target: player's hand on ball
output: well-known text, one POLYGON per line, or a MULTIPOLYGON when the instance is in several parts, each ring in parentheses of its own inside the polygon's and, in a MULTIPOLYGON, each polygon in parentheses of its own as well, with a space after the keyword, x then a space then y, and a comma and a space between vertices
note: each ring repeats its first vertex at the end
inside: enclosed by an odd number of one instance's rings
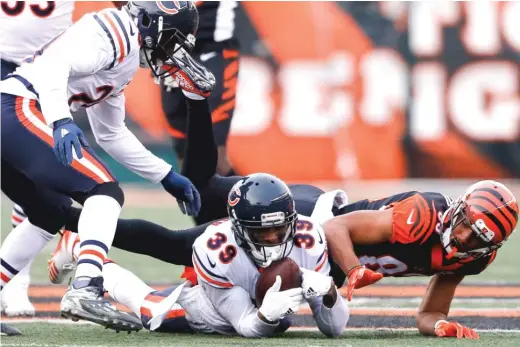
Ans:
POLYGON ((201 204, 200 194, 196 188, 189 179, 177 173, 172 169, 163 179, 161 183, 166 191, 176 198, 181 212, 190 216, 196 216, 200 210, 201 204))
POLYGON ((360 265, 351 269, 347 274, 348 278, 347 291, 347 300, 351 301, 354 289, 358 289, 372 284, 377 282, 383 278, 383 274, 375 272, 361 265, 360 265))
POLYGON ((259 312, 269 323, 275 323, 279 321, 279 319, 290 315, 296 313, 299 308, 300 304, 303 299, 302 288, 294 288, 279 292, 282 282, 281 278, 278 274, 274 283, 267 291, 263 300, 262 306, 259 308, 259 312))
POLYGON ((200 100, 209 96, 215 87, 216 80, 213 74, 205 67, 196 61, 182 48, 179 48, 173 56, 173 61, 169 61, 164 68, 169 71, 171 76, 181 89, 186 96, 191 99, 200 100))
POLYGON ((450 322, 443 320, 438 320, 435 325, 435 334, 440 337, 452 337, 474 339, 480 339, 480 337, 473 329, 463 326, 456 322, 450 322))
POLYGON ((329 291, 332 284, 331 277, 325 275, 311 270, 301 268, 300 270, 302 273, 302 283, 303 295, 305 299, 309 299, 326 295, 329 291))

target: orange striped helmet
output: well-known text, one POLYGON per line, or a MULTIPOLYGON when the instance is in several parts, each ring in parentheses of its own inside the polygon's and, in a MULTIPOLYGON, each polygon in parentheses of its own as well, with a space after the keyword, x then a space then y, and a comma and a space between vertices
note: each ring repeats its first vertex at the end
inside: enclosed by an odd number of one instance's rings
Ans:
POLYGON ((484 180, 471 185, 453 204, 447 212, 449 227, 442 231, 441 235, 443 244, 450 257, 466 258, 471 256, 475 259, 487 255, 502 245, 513 232, 517 224, 519 207, 516 199, 512 192, 504 185, 498 182, 490 180, 484 180), (464 250, 456 238, 452 236, 452 232, 459 223, 464 223, 470 227, 473 233, 482 241, 481 244, 486 245, 477 249, 469 250, 464 250))

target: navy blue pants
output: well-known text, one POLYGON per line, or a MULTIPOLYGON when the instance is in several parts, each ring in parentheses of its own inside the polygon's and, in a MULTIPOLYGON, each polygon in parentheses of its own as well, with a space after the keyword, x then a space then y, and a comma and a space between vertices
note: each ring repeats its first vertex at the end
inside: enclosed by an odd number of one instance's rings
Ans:
POLYGON ((4 80, 8 74, 12 73, 18 66, 17 64, 5 60, 1 60, 0 63, 1 63, 0 68, 0 80, 4 80))
POLYGON ((84 158, 76 160, 69 166, 65 166, 58 161, 54 153, 52 131, 46 124, 37 101, 8 94, 1 94, 1 148, 2 170, 2 191, 13 201, 23 207, 31 222, 51 233, 55 233, 65 223, 71 204, 71 198, 82 204, 94 188, 103 183, 115 182, 115 178, 108 169, 94 153, 91 148, 82 148, 84 158), (41 213, 37 210, 48 213, 47 217, 41 213))

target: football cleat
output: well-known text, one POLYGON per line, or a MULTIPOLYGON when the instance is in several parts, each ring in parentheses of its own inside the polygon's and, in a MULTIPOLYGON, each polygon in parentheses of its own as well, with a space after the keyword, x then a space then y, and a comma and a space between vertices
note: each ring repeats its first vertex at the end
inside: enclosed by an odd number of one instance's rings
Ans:
POLYGON ((0 335, 3 336, 14 336, 21 335, 21 332, 17 329, 10 326, 4 323, 0 323, 0 335))
POLYGON ((62 317, 72 319, 73 321, 84 320, 92 322, 113 330, 117 332, 122 331, 138 331, 143 328, 141 321, 136 317, 126 312, 120 311, 103 298, 104 293, 103 286, 103 277, 99 276, 94 278, 84 277, 79 277, 73 280, 68 290, 62 299, 60 307, 62 317))
POLYGON ((59 284, 64 282, 64 280, 70 277, 76 268, 77 262, 77 258, 74 256, 73 251, 75 246, 79 241, 79 235, 68 230, 64 230, 55 250, 51 255, 51 257, 48 261, 48 273, 50 281, 54 284, 59 284))
POLYGON ((28 316, 35 316, 35 309, 29 299, 28 293, 29 281, 29 276, 22 276, 25 278, 17 278, 20 276, 16 276, 2 291, 2 296, 1 301, 2 311, 7 317, 28 316))

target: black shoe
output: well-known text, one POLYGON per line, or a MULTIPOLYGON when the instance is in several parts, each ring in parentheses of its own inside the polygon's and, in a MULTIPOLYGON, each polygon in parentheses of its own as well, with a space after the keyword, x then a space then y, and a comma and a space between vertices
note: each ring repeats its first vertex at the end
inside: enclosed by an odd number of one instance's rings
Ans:
POLYGON ((3 336, 14 336, 21 335, 21 333, 19 330, 4 323, 1 323, 0 326, 0 335, 3 336))

